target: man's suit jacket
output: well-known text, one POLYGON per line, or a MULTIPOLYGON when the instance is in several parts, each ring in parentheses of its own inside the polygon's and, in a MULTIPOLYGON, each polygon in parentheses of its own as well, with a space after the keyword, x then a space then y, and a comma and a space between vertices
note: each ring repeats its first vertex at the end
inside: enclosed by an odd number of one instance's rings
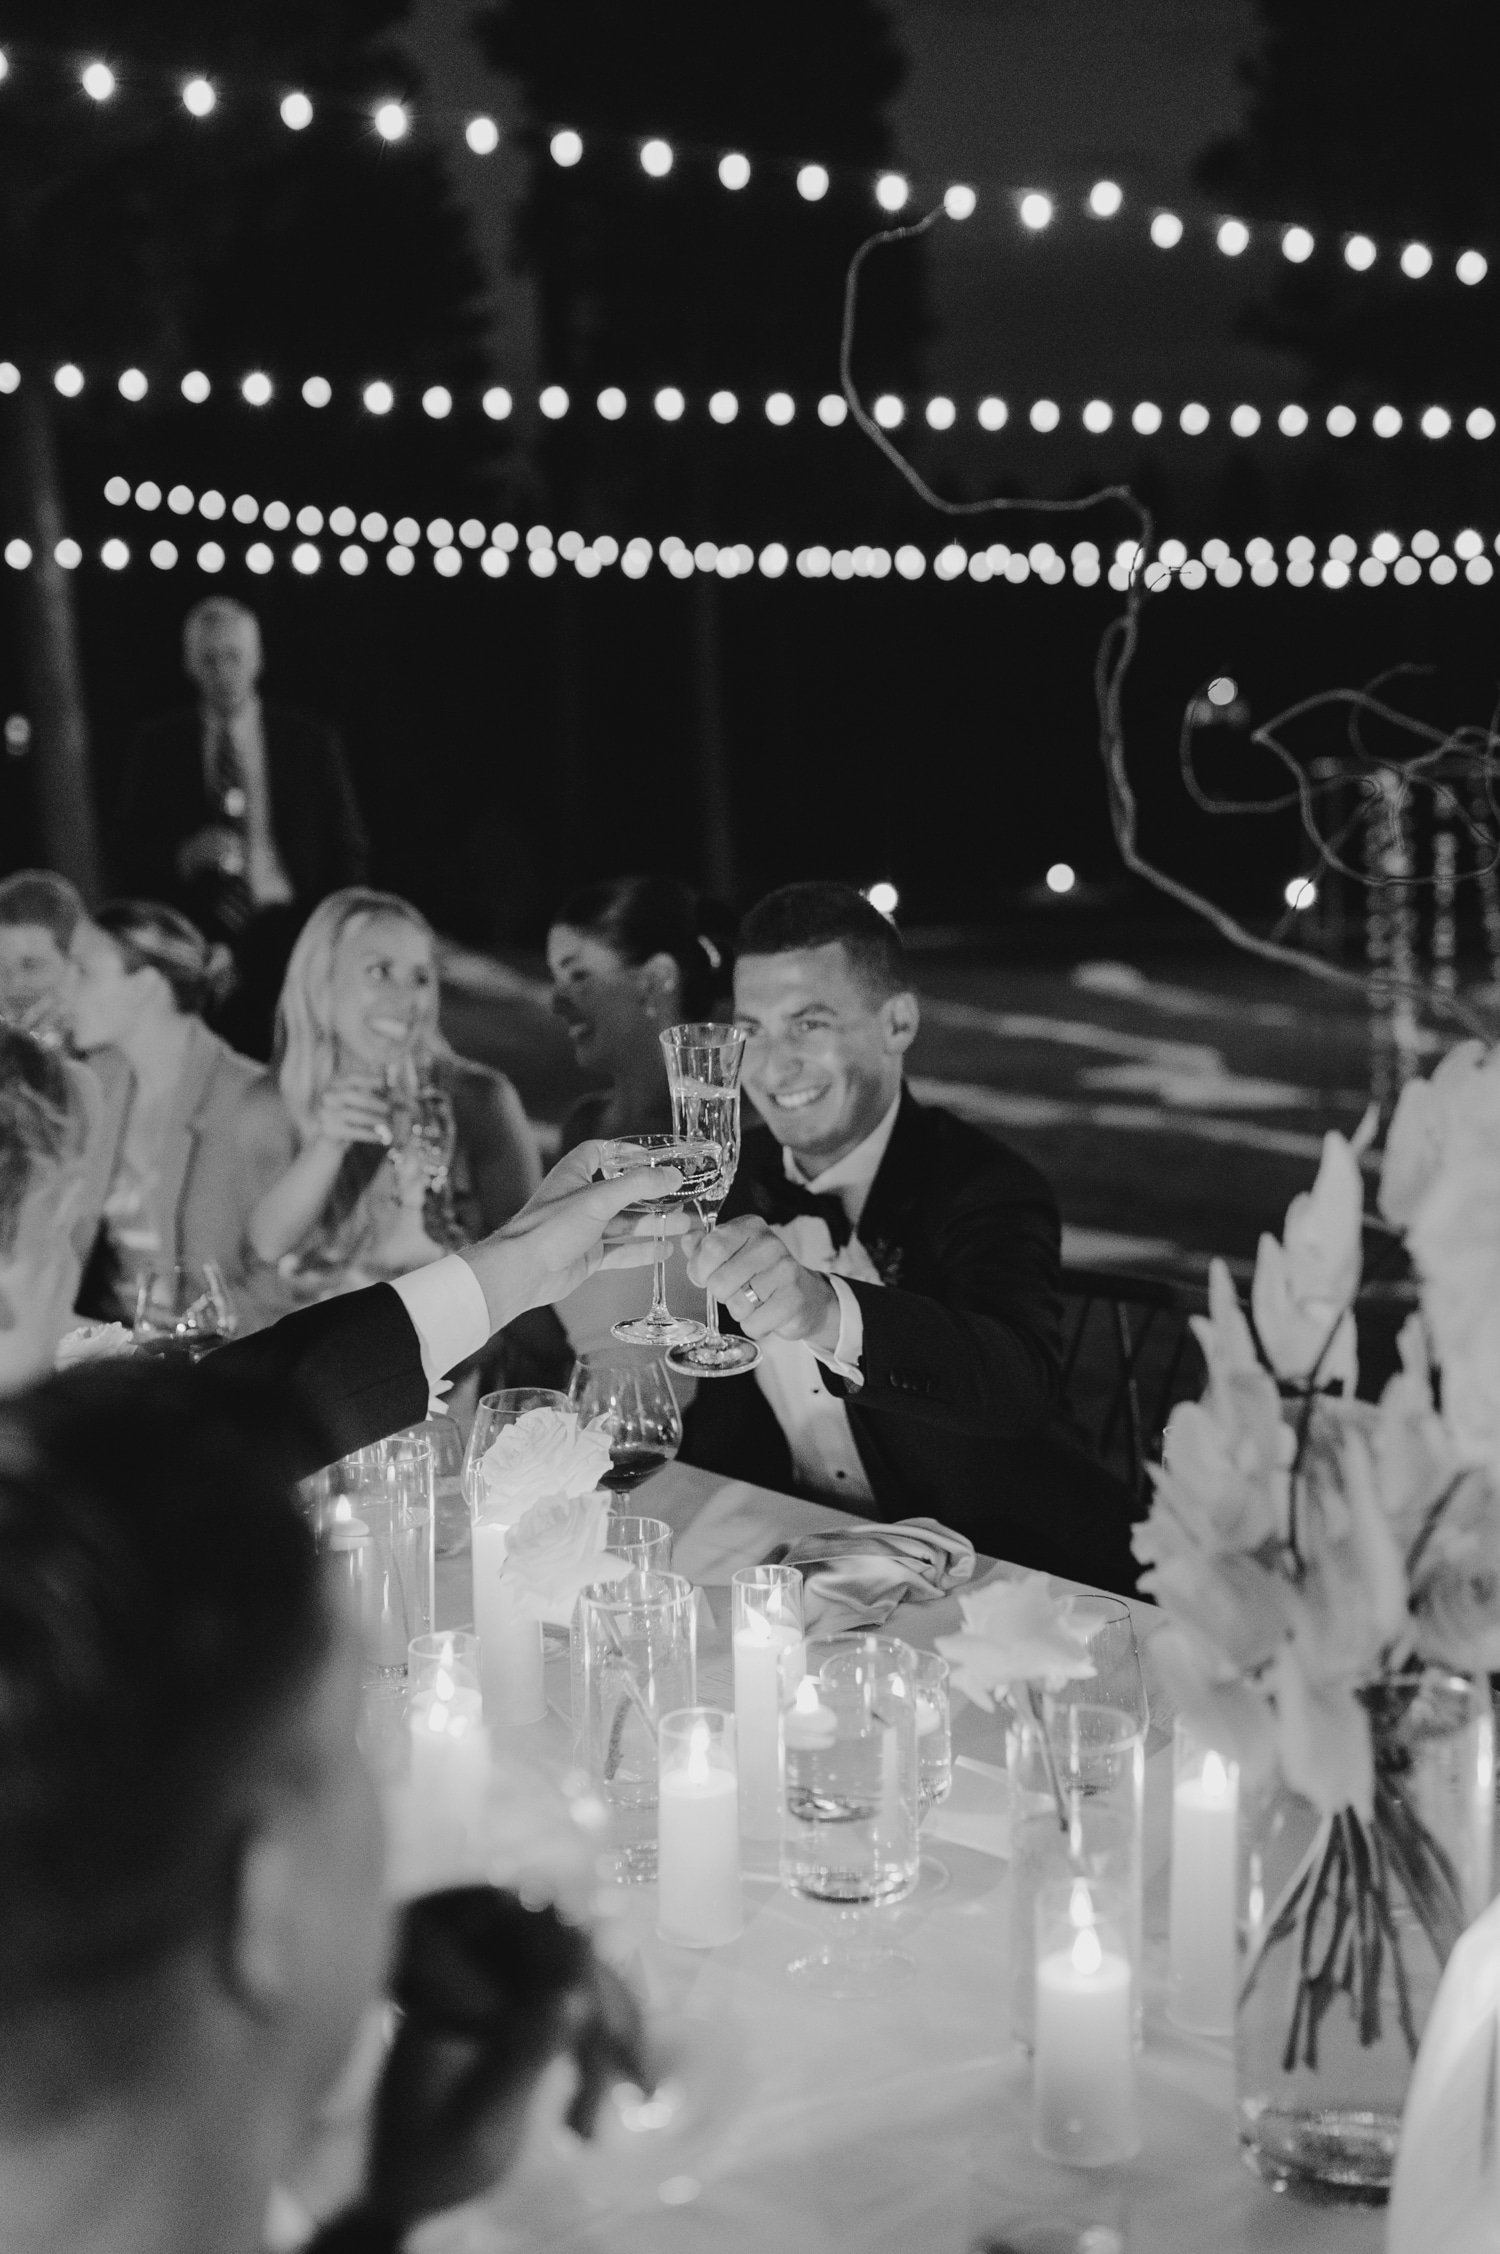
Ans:
POLYGON ((298 1476, 309 1475, 327 1463, 425 1420, 430 1396, 417 1334, 399 1295, 384 1282, 289 1314, 267 1328, 219 1348, 207 1366, 223 1374, 294 1389, 302 1396, 324 1438, 323 1453, 298 1467, 298 1476))
MULTIPOLYGON (((873 1494, 870 1516, 887 1521, 910 1515, 933 1515, 1002 1559, 1110 1587, 1134 1587, 1129 1494, 1071 1433, 1059 1416, 1059 1223, 1054 1197, 1040 1173, 1018 1154, 940 1108, 923 1106, 904 1090, 891 1139, 861 1216, 857 1235, 885 1281, 881 1286, 850 1280, 863 1320, 862 1386, 854 1387, 825 1369, 828 1392, 843 1398, 853 1439, 873 1494)), ((795 1486, 790 1444, 753 1376, 701 1383, 686 1416, 682 1460, 777 1489, 795 1486)), ((759 1124, 744 1136, 740 1167, 723 1215, 778 1212, 777 1183, 784 1178, 781 1145, 759 1124)))
MULTIPOLYGON (((140 730, 126 763, 112 858, 115 884, 128 895, 167 902, 213 933, 219 929, 215 879, 186 883, 177 872, 177 855, 188 838, 223 817, 204 780, 203 720, 197 708, 167 715, 140 730)), ((266 703, 263 722, 270 818, 277 851, 298 904, 304 913, 329 893, 366 880, 369 849, 346 760, 336 733, 322 719, 266 703)))

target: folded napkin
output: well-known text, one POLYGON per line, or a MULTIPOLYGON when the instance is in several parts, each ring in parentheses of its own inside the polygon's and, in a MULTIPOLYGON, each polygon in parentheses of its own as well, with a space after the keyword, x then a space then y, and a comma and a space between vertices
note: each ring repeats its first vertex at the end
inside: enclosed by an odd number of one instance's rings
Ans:
POLYGON ((970 1541, 929 1518, 913 1518, 887 1524, 862 1522, 805 1536, 775 1547, 763 1562, 795 1567, 804 1577, 804 1618, 808 1627, 823 1625, 826 1615, 837 1613, 833 1627, 882 1626, 903 1601, 930 1602, 947 1595, 973 1576, 976 1554, 970 1541))

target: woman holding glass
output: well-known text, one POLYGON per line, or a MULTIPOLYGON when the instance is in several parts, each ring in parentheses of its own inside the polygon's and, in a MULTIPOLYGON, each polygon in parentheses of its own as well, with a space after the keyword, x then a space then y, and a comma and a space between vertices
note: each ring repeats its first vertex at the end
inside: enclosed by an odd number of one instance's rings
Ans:
POLYGON ((152 1270, 217 1269, 232 1305, 244 1314, 249 1217, 275 1173, 279 1154, 262 1132, 256 1099, 265 1082, 264 1067, 236 1054, 204 1025, 201 1013, 220 991, 230 967, 226 949, 212 946, 189 920, 167 905, 126 900, 106 905, 77 929, 70 951, 75 974, 67 1005, 70 1032, 97 1075, 103 1098, 90 1132, 89 1178, 99 1185, 78 1308, 88 1316, 132 1321, 141 1280, 152 1270))
POLYGON ((322 1298, 407 1271, 497 1228, 525 1203, 541 1177, 535 1144, 515 1089, 504 1076, 453 1054, 438 1027, 439 986, 434 935, 419 911, 397 896, 352 887, 321 902, 296 942, 280 998, 271 1082, 256 1094, 263 1131, 280 1142, 280 1166, 249 1214, 249 1243, 281 1308, 322 1298))
MULTIPOLYGON (((728 918, 675 877, 646 874, 607 879, 571 895, 554 918, 546 944, 555 1011, 568 1033, 576 1061, 591 1079, 604 1082, 579 1098, 564 1119, 560 1139, 563 1153, 589 1138, 671 1132, 675 1120, 659 1036, 664 1028, 691 1019, 711 1019, 727 1010, 732 968, 728 918)), ((645 1314, 650 1301, 649 1270, 602 1272, 554 1310, 574 1355, 610 1351, 613 1324, 645 1314)), ((702 1322, 705 1312, 703 1291, 688 1282, 682 1262, 670 1270, 673 1312, 702 1322)), ((555 1346, 560 1377, 567 1364, 561 1340, 555 1346)))

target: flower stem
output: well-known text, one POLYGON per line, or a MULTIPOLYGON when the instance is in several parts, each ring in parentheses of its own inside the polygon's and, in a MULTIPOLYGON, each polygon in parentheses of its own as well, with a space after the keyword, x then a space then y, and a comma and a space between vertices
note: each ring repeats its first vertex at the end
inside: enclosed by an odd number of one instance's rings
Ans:
POLYGON ((1070 1830, 1070 1824, 1048 1730, 1039 1704, 1036 1683, 1027 1682, 1027 1696, 1031 1715, 1039 1734, 1043 1762, 1054 1803, 1060 1828, 1066 1836, 1070 1830))

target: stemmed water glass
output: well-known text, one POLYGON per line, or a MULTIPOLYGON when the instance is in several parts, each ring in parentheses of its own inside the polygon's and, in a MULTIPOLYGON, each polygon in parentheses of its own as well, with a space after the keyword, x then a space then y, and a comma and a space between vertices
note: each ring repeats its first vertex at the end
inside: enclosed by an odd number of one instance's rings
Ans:
POLYGON ((1110 1708, 1127 1715, 1142 1733, 1148 1728, 1150 1716, 1133 1617, 1128 1604, 1120 1598, 1103 1594, 1078 1594, 1071 1599, 1071 1621, 1088 1632, 1087 1650, 1094 1667, 1094 1675, 1075 1679, 1043 1698, 1049 1726, 1054 1728, 1061 1708, 1074 1704, 1110 1708))
MULTIPOLYGON (((712 1143, 721 1153, 718 1171, 709 1182, 693 1185, 692 1202, 706 1231, 714 1227, 737 1170, 740 1145, 740 1081, 746 1038, 743 1028, 730 1024, 690 1023, 667 1028, 660 1033, 677 1132, 712 1143)), ((666 1358, 673 1368, 696 1377, 720 1377, 749 1371, 762 1359, 757 1343, 740 1335, 726 1336, 720 1330, 717 1301, 710 1289, 707 1295, 707 1321, 694 1342, 672 1346, 666 1358)))
POLYGON ((676 1457, 683 1439, 682 1418, 662 1359, 635 1352, 589 1352, 579 1356, 568 1389, 568 1400, 584 1424, 601 1417, 610 1439, 612 1466, 600 1484, 618 1493, 625 1494, 676 1457))
MULTIPOLYGON (((914 1648, 912 1655, 912 1675, 916 1697, 918 1822, 923 1823, 931 1810, 949 1797, 953 1787, 953 1760, 951 1722, 950 1669, 947 1661, 934 1652, 914 1648)), ((940 1858, 924 1853, 921 1858, 919 1888, 925 1894, 942 1891, 950 1882, 950 1872, 940 1858)))
POLYGON ((652 1302, 648 1315, 615 1322, 610 1335, 625 1344, 660 1348, 686 1344, 705 1337, 704 1326, 694 1320, 673 1316, 667 1306, 665 1290, 666 1245, 664 1223, 666 1209, 697 1201, 703 1187, 721 1172, 721 1156, 715 1144, 676 1133, 623 1136, 601 1145, 599 1170, 607 1180, 637 1169, 674 1169, 682 1176, 682 1188, 653 1195, 648 1191, 624 1212, 622 1220, 649 1214, 654 1224, 655 1246, 652 1302))

